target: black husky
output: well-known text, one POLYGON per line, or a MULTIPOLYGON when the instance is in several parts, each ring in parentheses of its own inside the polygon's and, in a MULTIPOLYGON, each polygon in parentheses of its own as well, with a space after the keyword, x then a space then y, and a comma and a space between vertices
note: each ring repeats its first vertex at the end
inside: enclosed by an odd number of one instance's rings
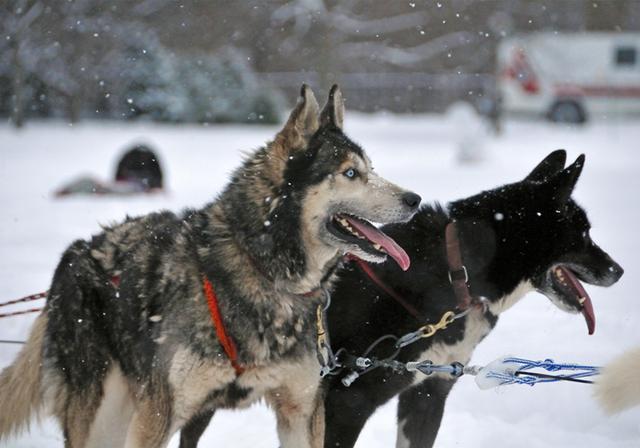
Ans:
MULTIPOLYGON (((585 156, 580 156, 575 163, 564 169, 567 154, 561 150, 550 154, 522 181, 451 203, 447 208, 423 207, 409 223, 386 226, 382 229, 408 251, 412 261, 410 269, 405 273, 391 263, 369 267, 384 285, 379 287, 357 264, 349 265, 340 275, 329 313, 330 331, 334 347, 345 347, 351 355, 360 356, 373 341, 386 334, 402 335, 414 331, 423 324, 436 322, 446 311, 455 310, 459 303, 451 284, 445 246, 445 227, 452 221, 456 222, 463 261, 467 271, 471 294, 475 297, 486 297, 486 307, 474 307, 467 316, 452 323, 447 329, 404 348, 396 359, 403 362, 429 359, 438 364, 467 363, 476 346, 494 327, 500 314, 515 303, 529 291, 536 290, 547 296, 555 305, 567 312, 583 312, 590 332, 594 330, 595 320, 590 300, 579 281, 601 286, 611 286, 622 276, 624 270, 589 238, 590 225, 585 213, 570 197, 582 169, 585 156), (402 298, 425 318, 420 322, 393 299, 388 292, 402 298)), ((406 372, 402 374, 379 368, 362 376, 348 388, 342 385, 340 375, 324 382, 326 419, 325 447, 352 447, 362 428, 375 409, 399 394, 397 447, 432 447, 439 428, 447 396, 455 382, 453 377, 406 372)), ((183 430, 181 448, 194 448, 210 417, 206 415, 189 423, 183 430)), ((394 351, 391 343, 380 344, 372 355, 385 356, 394 351)))

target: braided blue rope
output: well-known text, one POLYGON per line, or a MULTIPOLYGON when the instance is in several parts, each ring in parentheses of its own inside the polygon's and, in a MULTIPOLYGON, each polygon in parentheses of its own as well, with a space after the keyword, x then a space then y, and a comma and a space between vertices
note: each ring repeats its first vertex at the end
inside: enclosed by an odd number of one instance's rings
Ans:
POLYGON ((542 361, 536 361, 519 358, 505 358, 503 362, 508 363, 521 364, 522 367, 519 367, 516 372, 510 373, 494 372, 492 371, 487 374, 487 378, 494 378, 499 379, 502 385, 516 384, 520 384, 532 386, 539 383, 545 383, 561 381, 565 379, 578 379, 593 376, 599 374, 600 368, 595 366, 588 366, 584 365, 555 363, 552 359, 546 359, 542 361), (557 372, 565 370, 577 372, 570 374, 560 375, 555 378, 544 378, 528 375, 516 375, 516 373, 525 371, 535 368, 539 368, 551 372, 557 372))

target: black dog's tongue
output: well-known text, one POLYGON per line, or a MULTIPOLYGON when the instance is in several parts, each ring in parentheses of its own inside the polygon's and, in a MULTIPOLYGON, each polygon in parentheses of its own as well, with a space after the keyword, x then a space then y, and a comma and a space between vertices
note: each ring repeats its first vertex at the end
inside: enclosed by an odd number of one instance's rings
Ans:
POLYGON ((571 289, 576 299, 582 306, 582 313, 585 319, 588 329, 589 336, 595 333, 595 315, 592 303, 590 297, 580 282, 572 271, 568 268, 564 266, 558 266, 555 270, 560 270, 561 276, 563 278, 562 285, 571 289))
POLYGON ((403 248, 398 245, 394 240, 384 233, 368 222, 351 216, 345 216, 345 218, 354 228, 371 242, 375 244, 378 244, 396 261, 403 271, 406 271, 410 265, 410 258, 403 248))

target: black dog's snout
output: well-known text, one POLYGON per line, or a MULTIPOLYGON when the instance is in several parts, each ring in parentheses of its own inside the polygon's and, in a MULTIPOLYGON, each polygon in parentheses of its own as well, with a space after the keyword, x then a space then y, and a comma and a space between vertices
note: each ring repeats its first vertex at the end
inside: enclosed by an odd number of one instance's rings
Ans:
POLYGON ((621 278, 624 273, 624 269, 617 263, 609 258, 607 265, 604 266, 602 270, 603 271, 598 278, 598 280, 595 284, 606 287, 610 286, 614 284, 621 278))
POLYGON ((421 198, 418 194, 411 192, 407 192, 402 195, 402 201, 408 206, 413 209, 413 208, 417 208, 420 204, 421 200, 421 198))
POLYGON ((613 283, 617 282, 622 276, 624 274, 624 270, 618 263, 614 262, 613 263, 609 269, 614 280, 613 283))

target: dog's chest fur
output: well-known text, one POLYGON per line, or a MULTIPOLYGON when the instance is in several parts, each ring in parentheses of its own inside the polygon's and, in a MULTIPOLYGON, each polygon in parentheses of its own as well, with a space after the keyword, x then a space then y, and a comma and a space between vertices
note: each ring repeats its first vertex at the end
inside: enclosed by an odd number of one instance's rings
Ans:
POLYGON ((317 361, 314 355, 308 354, 293 361, 276 362, 265 366, 247 366, 242 375, 237 375, 227 362, 216 360, 204 360, 187 348, 181 348, 176 353, 171 362, 169 377, 174 396, 174 412, 179 416, 188 418, 195 412, 202 412, 219 408, 245 408, 263 398, 278 399, 280 393, 286 398, 286 389, 295 386, 303 390, 307 389, 313 394, 320 380, 317 370, 317 361))

